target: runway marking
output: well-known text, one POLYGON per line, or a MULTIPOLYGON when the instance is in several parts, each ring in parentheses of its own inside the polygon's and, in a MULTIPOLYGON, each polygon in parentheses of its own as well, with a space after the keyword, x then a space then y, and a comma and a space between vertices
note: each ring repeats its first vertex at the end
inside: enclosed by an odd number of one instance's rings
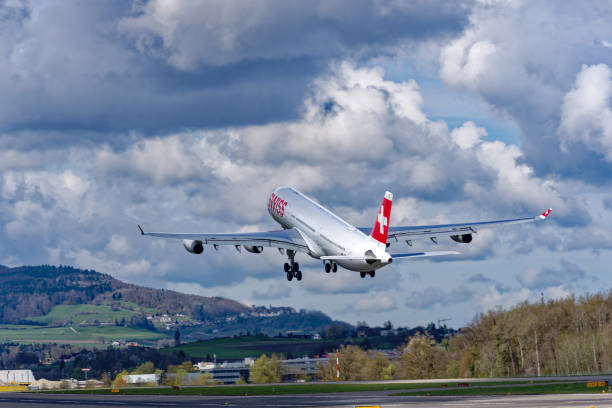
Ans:
POLYGON ((513 404, 510 402, 494 402, 492 401, 490 402, 482 400, 475 400, 477 401, 472 401, 468 403, 467 402, 447 403, 441 403, 441 405, 448 406, 465 406, 484 405, 504 405, 513 404))

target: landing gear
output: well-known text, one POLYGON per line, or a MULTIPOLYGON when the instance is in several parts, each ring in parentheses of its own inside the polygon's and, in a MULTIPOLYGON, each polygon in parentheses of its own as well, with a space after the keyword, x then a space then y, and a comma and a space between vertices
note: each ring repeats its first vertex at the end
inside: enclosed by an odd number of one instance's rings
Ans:
POLYGON ((294 259, 295 255, 295 251, 291 250, 286 250, 287 254, 289 258, 289 263, 284 263, 284 270, 286 274, 287 280, 290 281, 295 277, 300 282, 302 278, 302 273, 299 269, 299 263, 295 262, 294 259))
POLYGON ((360 277, 363 278, 365 278, 367 274, 368 275, 373 278, 374 276, 375 278, 375 271, 370 271, 366 272, 360 272, 360 277))
POLYGON ((337 265, 335 262, 331 261, 332 262, 326 262, 324 268, 325 266, 325 271, 326 273, 335 272, 333 273, 337 272, 337 265))

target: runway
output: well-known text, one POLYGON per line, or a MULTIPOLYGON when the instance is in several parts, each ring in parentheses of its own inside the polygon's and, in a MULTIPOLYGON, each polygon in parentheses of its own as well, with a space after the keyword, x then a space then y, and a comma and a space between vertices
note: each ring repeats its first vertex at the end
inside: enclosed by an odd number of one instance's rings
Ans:
POLYGON ((225 397, 211 396, 137 396, 105 395, 73 395, 14 393, 0 394, 0 407, 12 408, 39 407, 120 407, 124 408, 143 407, 250 407, 254 408, 273 407, 277 408, 330 407, 380 406, 384 408, 389 407, 431 408, 435 407, 452 408, 472 407, 485 408, 515 407, 522 408, 552 408, 565 407, 569 408, 612 407, 612 394, 577 394, 481 397, 459 397, 455 396, 435 397, 390 396, 388 392, 371 392, 272 396, 225 397))

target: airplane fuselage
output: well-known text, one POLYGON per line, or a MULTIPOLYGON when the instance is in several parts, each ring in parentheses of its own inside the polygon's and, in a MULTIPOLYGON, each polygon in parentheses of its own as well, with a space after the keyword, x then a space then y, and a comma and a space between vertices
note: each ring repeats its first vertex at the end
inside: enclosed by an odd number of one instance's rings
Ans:
POLYGON ((272 218, 285 229, 296 228, 310 247, 310 256, 319 259, 323 256, 363 257, 370 254, 383 261, 372 262, 361 259, 341 259, 334 261, 339 265, 350 270, 362 272, 373 271, 382 267, 391 262, 391 257, 386 251, 386 245, 367 235, 332 212, 291 187, 278 187, 271 195, 268 202, 268 211, 272 218))

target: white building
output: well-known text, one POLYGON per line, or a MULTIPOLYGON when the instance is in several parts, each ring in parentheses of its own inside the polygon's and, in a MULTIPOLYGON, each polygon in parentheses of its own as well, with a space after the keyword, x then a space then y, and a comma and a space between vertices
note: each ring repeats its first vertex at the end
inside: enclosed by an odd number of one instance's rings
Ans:
POLYGON ((28 385, 35 381, 34 375, 31 370, 0 370, 0 381, 9 384, 21 384, 28 385))
POLYGON ((159 374, 132 374, 128 375, 124 375, 123 378, 128 384, 144 384, 149 383, 158 384, 160 383, 161 375, 159 374))

